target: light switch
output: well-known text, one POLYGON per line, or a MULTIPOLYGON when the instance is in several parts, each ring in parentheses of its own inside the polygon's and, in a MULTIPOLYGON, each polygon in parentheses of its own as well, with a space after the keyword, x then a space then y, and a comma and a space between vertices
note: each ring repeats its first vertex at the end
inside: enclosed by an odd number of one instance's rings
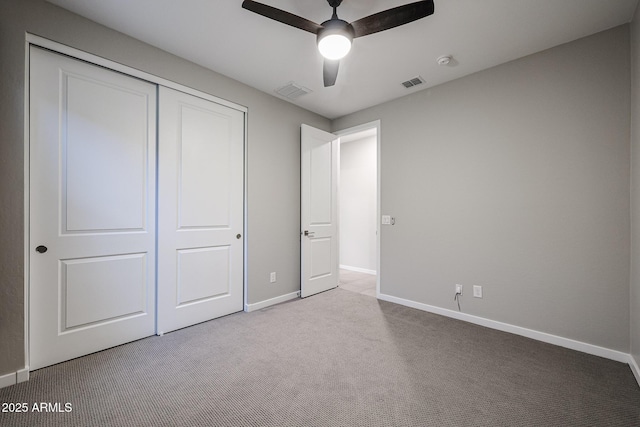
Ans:
POLYGON ((391 216, 389 215, 382 215, 382 225, 391 225, 391 216))

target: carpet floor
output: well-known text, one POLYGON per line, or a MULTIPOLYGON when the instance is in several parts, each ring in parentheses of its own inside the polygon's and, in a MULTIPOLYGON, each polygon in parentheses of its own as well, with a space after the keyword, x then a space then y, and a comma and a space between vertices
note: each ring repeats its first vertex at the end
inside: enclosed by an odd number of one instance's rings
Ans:
POLYGON ((0 413, 0 426, 370 426, 640 426, 640 389, 627 365, 506 333, 431 314, 340 289, 336 289, 302 300, 296 300, 250 313, 238 313, 158 337, 155 336, 32 372, 30 381, 0 389, 0 403, 27 403, 27 413, 0 413))

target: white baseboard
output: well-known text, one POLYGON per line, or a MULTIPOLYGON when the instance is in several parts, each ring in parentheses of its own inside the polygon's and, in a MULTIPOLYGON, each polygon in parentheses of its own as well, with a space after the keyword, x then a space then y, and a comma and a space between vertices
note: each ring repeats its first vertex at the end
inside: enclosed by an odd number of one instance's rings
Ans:
POLYGON ((0 388, 9 387, 7 386, 15 385, 16 383, 16 372, 0 376, 0 388))
POLYGON ((14 385, 18 383, 24 382, 29 379, 29 368, 25 368, 18 371, 3 375, 0 376, 0 388, 2 388, 14 385))
POLYGON ((640 367, 637 362, 633 355, 629 355, 629 359, 628 362, 631 369, 639 386, 640 386, 640 367))
POLYGON ((277 304, 291 300, 300 297, 300 291, 295 292, 291 293, 259 302, 251 304, 245 304, 244 312, 250 312, 258 310, 277 304))
POLYGON ((369 274, 373 275, 377 274, 376 270, 365 269, 363 268, 350 266, 342 265, 342 264, 338 266, 340 267, 338 268, 342 269, 369 274))
POLYGON ((523 336, 544 342, 579 351, 601 357, 625 363, 629 363, 630 359, 630 355, 626 353, 566 338, 521 327, 455 311, 400 298, 384 294, 380 294, 377 298, 387 301, 429 312, 464 321, 486 327, 523 336))
POLYGON ((30 373, 29 374, 29 369, 28 367, 23 369, 16 372, 16 383, 20 383, 28 381, 30 373))

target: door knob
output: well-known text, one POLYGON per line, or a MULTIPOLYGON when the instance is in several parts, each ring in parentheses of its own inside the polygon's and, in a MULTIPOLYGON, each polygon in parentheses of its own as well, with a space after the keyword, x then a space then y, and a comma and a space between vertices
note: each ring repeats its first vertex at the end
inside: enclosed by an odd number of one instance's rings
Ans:
POLYGON ((314 237, 315 233, 314 232, 310 232, 307 230, 305 230, 304 233, 305 236, 310 237, 314 237))
POLYGON ((37 246, 35 250, 39 253, 43 253, 47 252, 48 248, 46 246, 40 245, 38 246, 37 246))
POLYGON ((238 239, 240 239, 242 237, 241 234, 237 234, 236 237, 238 239))

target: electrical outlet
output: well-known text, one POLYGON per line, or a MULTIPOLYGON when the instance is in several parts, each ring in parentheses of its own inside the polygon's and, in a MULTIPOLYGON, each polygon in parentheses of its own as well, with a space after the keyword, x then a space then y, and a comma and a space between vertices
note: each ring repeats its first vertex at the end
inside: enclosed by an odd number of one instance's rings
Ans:
POLYGON ((460 284, 456 284, 455 287, 455 293, 461 295, 462 295, 463 291, 463 286, 460 284))
POLYGON ((270 275, 270 283, 275 283, 277 279, 276 272, 271 272, 270 275))
POLYGON ((476 285, 474 285, 473 288, 473 296, 476 298, 482 298, 482 286, 476 285))

